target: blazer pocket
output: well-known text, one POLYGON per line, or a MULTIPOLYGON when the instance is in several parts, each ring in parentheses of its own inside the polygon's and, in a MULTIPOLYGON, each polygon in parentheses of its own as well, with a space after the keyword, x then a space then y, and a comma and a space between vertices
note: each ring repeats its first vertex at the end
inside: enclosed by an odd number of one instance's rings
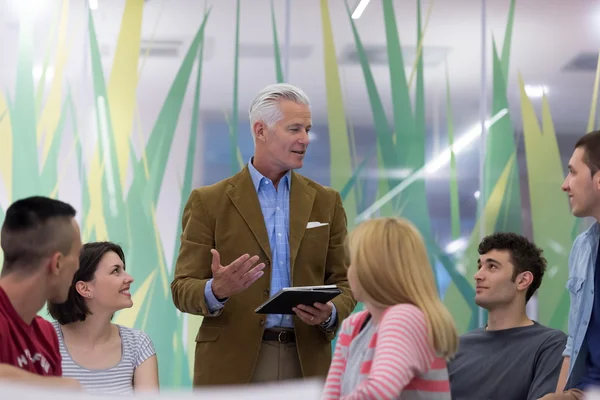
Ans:
POLYGON ((329 234, 329 229, 330 225, 324 225, 316 227, 305 229, 304 238, 313 240, 316 239, 320 239, 327 238, 329 234))
POLYGON ((196 343, 208 342, 212 342, 216 341, 221 331, 222 327, 218 326, 201 326, 196 337, 196 343))

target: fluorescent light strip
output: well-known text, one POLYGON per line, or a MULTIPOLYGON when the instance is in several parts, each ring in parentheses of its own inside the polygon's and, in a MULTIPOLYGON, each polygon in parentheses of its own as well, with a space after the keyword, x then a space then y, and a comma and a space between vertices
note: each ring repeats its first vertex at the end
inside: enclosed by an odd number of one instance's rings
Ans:
POLYGON ((370 1, 371 0, 360 0, 359 4, 356 7, 352 15, 352 19, 359 19, 368 5, 370 1))
MULTIPOLYGON (((451 151, 448 147, 432 160, 427 163, 422 167, 391 190, 375 202, 363 212, 355 218, 355 222, 358 223, 368 219, 384 205, 390 201, 418 179, 422 178, 426 175, 430 175, 436 172, 443 167, 449 164, 451 151)), ((454 143, 454 153, 457 154, 464 150, 478 138, 481 136, 481 125, 479 124, 463 135, 454 143)), ((508 109, 502 109, 491 118, 485 121, 486 128, 491 127, 508 113, 508 109)))
POLYGON ((89 8, 92 10, 96 10, 98 7, 98 0, 89 0, 89 8))

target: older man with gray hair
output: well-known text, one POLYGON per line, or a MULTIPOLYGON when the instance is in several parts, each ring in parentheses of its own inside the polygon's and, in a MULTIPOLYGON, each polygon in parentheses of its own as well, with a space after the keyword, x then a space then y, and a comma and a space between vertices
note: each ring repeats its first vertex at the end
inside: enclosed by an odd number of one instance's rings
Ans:
POLYGON ((204 317, 196 339, 194 378, 194 386, 236 384, 326 376, 331 360, 331 343, 340 324, 352 311, 356 304, 350 291, 347 279, 348 258, 345 249, 347 220, 338 191, 323 186, 293 171, 301 167, 309 144, 309 133, 312 123, 309 99, 303 91, 289 84, 274 84, 261 90, 250 106, 249 117, 255 148, 254 155, 240 173, 215 184, 197 189, 191 193, 183 214, 181 245, 171 288, 174 303, 180 311, 204 317), (342 290, 342 294, 326 304, 316 303, 312 306, 297 305, 294 315, 255 314, 255 308, 284 287, 335 284, 342 290))

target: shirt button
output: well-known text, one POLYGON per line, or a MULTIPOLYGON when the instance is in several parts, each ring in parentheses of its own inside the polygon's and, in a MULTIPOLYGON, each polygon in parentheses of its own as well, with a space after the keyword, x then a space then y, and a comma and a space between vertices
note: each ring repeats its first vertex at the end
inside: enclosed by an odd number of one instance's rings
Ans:
POLYGON ((280 210, 280 207, 276 207, 276 210, 280 210))
POLYGON ((276 234, 280 237, 283 235, 280 233, 276 234))
POLYGON ((588 321, 583 321, 583 324, 586 325, 588 324, 588 321))
POLYGON ((264 326, 265 322, 265 320, 260 320, 260 324, 259 322, 260 326, 264 326))

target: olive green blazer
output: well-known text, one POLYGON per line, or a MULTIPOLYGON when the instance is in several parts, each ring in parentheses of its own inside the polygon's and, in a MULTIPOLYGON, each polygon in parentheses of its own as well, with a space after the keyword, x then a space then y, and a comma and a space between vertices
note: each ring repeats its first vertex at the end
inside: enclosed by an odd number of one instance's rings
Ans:
MULTIPOLYGON (((264 220, 256 191, 247 166, 241 172, 215 184, 192 191, 183 213, 181 244, 171 288, 174 304, 182 312, 204 316, 196 338, 194 377, 194 386, 248 383, 252 376, 260 347, 266 316, 254 313, 254 309, 270 297, 271 252, 264 220), (206 283, 211 277, 212 247, 219 251, 222 265, 227 265, 243 254, 258 255, 266 265, 264 275, 243 292, 229 298, 223 309, 211 316, 205 303, 204 292, 206 283)), ((290 275, 293 286, 335 284, 344 292, 333 300, 337 311, 337 322, 334 331, 326 331, 319 327, 306 325, 298 317, 294 317, 294 327, 299 358, 304 377, 326 377, 331 361, 331 343, 340 324, 352 311, 356 305, 347 282, 348 255, 345 245, 347 234, 346 216, 339 193, 292 171, 290 193, 290 275), (328 224, 306 230, 307 224, 313 221, 328 224)))

